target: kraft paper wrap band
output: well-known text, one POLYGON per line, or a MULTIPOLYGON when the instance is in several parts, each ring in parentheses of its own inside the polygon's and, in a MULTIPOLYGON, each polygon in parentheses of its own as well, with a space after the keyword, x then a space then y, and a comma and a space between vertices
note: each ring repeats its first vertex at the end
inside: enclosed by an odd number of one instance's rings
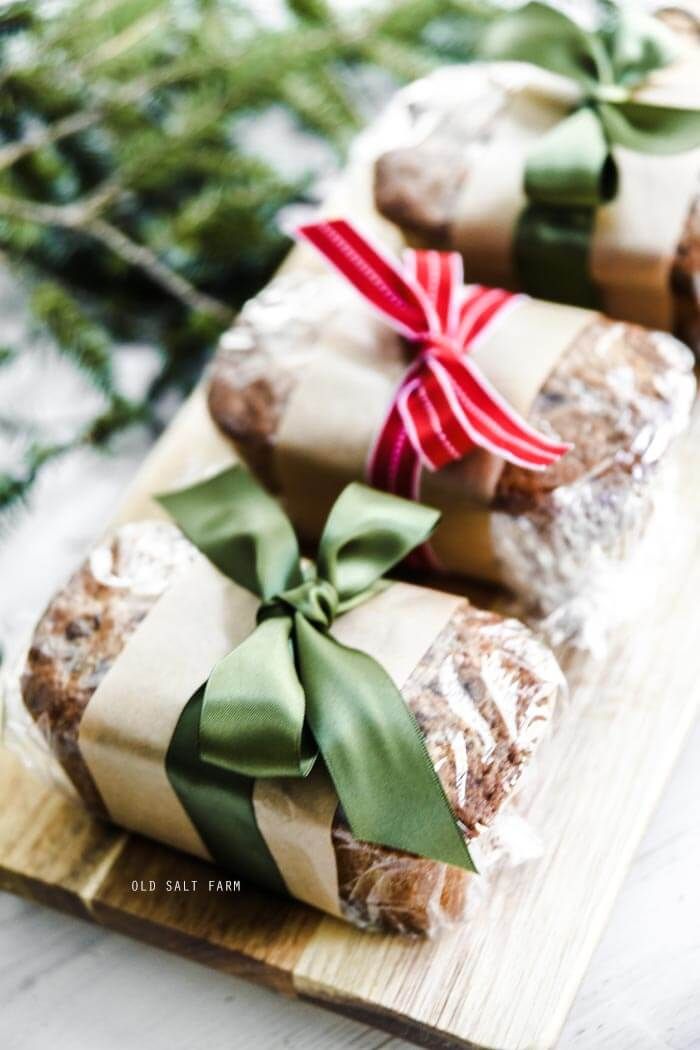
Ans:
MULTIPOLYGON (((223 576, 204 557, 199 557, 175 579, 128 641, 88 703, 79 732, 79 748, 112 819, 117 824, 208 860, 213 860, 170 783, 164 764, 175 727, 188 700, 206 679, 212 666, 253 631, 259 599, 223 576)), ((307 779, 257 781, 252 796, 257 823, 289 890, 293 896, 338 916, 340 912, 337 873, 331 830, 338 801, 327 774, 320 765, 307 779)), ((373 655, 401 688, 463 598, 397 583, 337 620, 331 631, 338 640, 373 655)))
POLYGON ((165 757, 177 723, 188 700, 205 681, 213 665, 252 632, 258 602, 253 595, 229 581, 201 556, 174 581, 135 631, 89 701, 80 725, 79 748, 113 821, 119 825, 206 858, 210 856, 169 782, 165 768, 165 757))
MULTIPOLYGON (((278 430, 275 455, 285 505, 300 531, 310 536, 318 535, 333 501, 346 483, 363 478, 368 455, 408 363, 399 337, 358 301, 353 315, 341 310, 323 331, 314 359, 293 391, 278 430)), ((474 360, 497 388, 526 417, 536 396, 559 359, 595 314, 586 310, 519 297, 481 335, 471 351, 474 360)), ((431 545, 442 566, 449 571, 496 581, 500 578, 491 543, 489 504, 500 476, 504 461, 479 450, 435 474, 423 471, 420 498, 444 513, 431 545)))
POLYGON ((615 152, 620 178, 620 192, 612 203, 598 209, 591 244, 590 267, 593 279, 600 292, 604 311, 612 317, 634 318, 641 325, 672 332, 674 325, 674 304, 671 285, 671 271, 694 195, 700 190, 700 152, 693 151, 694 163, 686 153, 663 157, 637 153, 618 147, 615 152))
MULTIPOLYGON (((471 265, 483 283, 513 288, 519 286, 514 267, 513 242, 519 216, 527 204, 523 187, 527 154, 539 137, 565 117, 573 97, 567 82, 542 70, 518 64, 495 64, 481 68, 481 91, 502 97, 500 108, 491 103, 490 116, 480 125, 488 127, 488 137, 478 135, 479 121, 467 122, 455 133, 455 140, 465 137, 464 154, 469 168, 464 188, 456 204, 449 237, 450 245, 465 255, 467 276, 471 265)), ((664 156, 639 153, 616 146, 615 153, 621 185, 616 200, 597 209, 590 254, 590 273, 601 297, 602 310, 613 317, 631 318, 652 328, 673 330, 673 302, 670 274, 693 198, 700 188, 700 150, 664 156)), ((662 102, 687 97, 687 81, 680 78, 681 67, 660 72, 637 97, 662 102)), ((475 96, 476 114, 486 102, 475 96)), ((697 96, 686 100, 688 105, 700 102, 697 96)))
POLYGON ((332 842, 331 831, 338 800, 326 771, 319 766, 303 779, 257 780, 253 790, 253 806, 258 827, 291 895, 296 898, 333 915, 340 916, 337 870, 332 842))

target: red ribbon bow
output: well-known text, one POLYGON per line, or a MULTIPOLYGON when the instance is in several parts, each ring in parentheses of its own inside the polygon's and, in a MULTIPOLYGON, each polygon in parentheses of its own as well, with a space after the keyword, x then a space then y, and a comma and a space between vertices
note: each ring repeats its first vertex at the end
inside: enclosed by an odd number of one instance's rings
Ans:
POLYGON ((476 445, 527 469, 542 470, 557 461, 572 446, 548 438, 536 431, 504 400, 468 355, 478 335, 523 297, 502 290, 463 284, 462 260, 458 253, 407 250, 400 266, 344 219, 301 225, 297 234, 315 247, 396 330, 417 346, 417 354, 402 380, 370 454, 367 471, 372 486, 417 499, 421 466, 434 471, 462 458, 476 445))

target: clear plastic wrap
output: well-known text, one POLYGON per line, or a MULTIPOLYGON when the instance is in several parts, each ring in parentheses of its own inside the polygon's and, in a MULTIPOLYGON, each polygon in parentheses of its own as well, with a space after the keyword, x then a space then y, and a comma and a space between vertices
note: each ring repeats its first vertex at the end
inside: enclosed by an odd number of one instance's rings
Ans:
MULTIPOLYGON (((673 337, 591 314, 591 321, 565 351, 534 402, 529 420, 540 430, 572 442, 575 448, 548 470, 537 473, 505 464, 496 489, 489 518, 490 542, 497 560, 500 579, 520 601, 516 612, 538 624, 551 644, 594 648, 621 609, 626 565, 656 504, 667 498, 658 469, 674 439, 687 425, 695 391, 691 353, 673 337)), ((275 460, 278 427, 296 383, 340 331, 345 341, 356 339, 358 358, 373 340, 378 352, 395 336, 360 305, 353 291, 334 275, 308 271, 280 276, 246 306, 235 326, 223 337, 210 382, 209 403, 213 417, 232 438, 257 474, 274 491, 283 491, 275 460)), ((444 565, 446 572, 460 571, 457 565, 444 565)))
MULTIPOLYGON (((466 210, 465 195, 478 180, 476 171, 490 143, 505 165, 510 160, 515 172, 524 138, 548 128, 547 106, 526 97, 533 68, 521 63, 476 63, 442 68, 398 91, 381 117, 357 141, 355 152, 356 163, 374 168, 374 194, 377 210, 423 246, 463 251, 470 279, 515 289, 519 287, 510 256, 511 230, 497 229, 493 214, 487 223, 472 204, 466 210)), ((683 219, 677 242, 669 249, 661 221, 655 260, 657 272, 668 262, 667 278, 672 317, 669 327, 700 355, 700 162, 697 149, 679 161, 687 167, 690 191, 683 205, 683 219)), ((638 244, 626 228, 613 248, 615 264, 605 267, 606 281, 599 280, 605 304, 607 282, 611 283, 609 312, 626 320, 667 328, 649 315, 649 276, 638 260, 645 257, 649 270, 656 246, 648 231, 661 199, 669 194, 667 179, 654 180, 654 170, 647 163, 644 193, 654 197, 638 244), (624 294, 611 290, 618 283, 624 294), (628 272, 620 281, 626 263, 628 272)), ((671 98, 687 99, 690 105, 697 104, 700 94, 697 77, 675 82, 669 73, 671 98)), ((505 223, 514 224, 525 199, 517 197, 502 208, 505 223)), ((552 91, 566 100, 566 82, 552 79, 552 91)))
MULTIPOLYGON (((516 790, 540 743, 549 730, 564 683, 553 654, 519 622, 476 609, 465 601, 457 603, 454 613, 416 667, 402 691, 425 737, 427 749, 479 866, 480 876, 353 839, 340 809, 336 814, 331 833, 338 874, 338 890, 342 913, 356 925, 429 935, 469 914, 494 864, 520 862, 537 853, 537 837, 517 811, 516 790)), ((153 604, 194 555, 194 551, 174 526, 156 521, 124 525, 100 545, 55 597, 40 620, 22 663, 4 674, 4 738, 37 773, 49 778, 104 818, 107 812, 80 752, 78 737, 81 718, 95 690, 153 604)))

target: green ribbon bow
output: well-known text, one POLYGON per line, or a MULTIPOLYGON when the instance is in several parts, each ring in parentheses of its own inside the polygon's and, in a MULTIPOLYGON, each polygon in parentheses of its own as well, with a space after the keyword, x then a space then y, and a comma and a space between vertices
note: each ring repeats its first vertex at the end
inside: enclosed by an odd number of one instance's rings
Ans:
POLYGON ((335 502, 320 540, 316 565, 302 563, 293 528, 277 503, 238 465, 189 488, 158 497, 184 533, 222 573, 261 598, 255 631, 214 667, 205 686, 191 700, 179 723, 165 764, 171 781, 215 858, 278 890, 281 881, 257 827, 251 802, 254 778, 306 777, 320 757, 326 765, 354 837, 474 870, 464 839, 429 758, 418 726, 394 683, 380 665, 367 655, 338 643, 329 632, 334 619, 386 587, 383 575, 431 535, 440 515, 436 510, 355 484, 349 485, 335 502))
POLYGON ((607 14, 596 31, 587 31, 562 12, 536 0, 496 20, 486 33, 481 51, 484 57, 530 62, 576 82, 581 96, 568 116, 546 134, 531 150, 526 162, 525 191, 531 205, 522 216, 516 238, 516 262, 529 292, 593 307, 598 303, 588 275, 588 251, 597 207, 612 200, 618 192, 618 173, 613 151, 614 146, 657 155, 677 153, 700 146, 700 109, 667 106, 635 99, 634 90, 644 82, 649 73, 670 63, 678 52, 671 32, 661 22, 631 7, 605 4, 607 14))

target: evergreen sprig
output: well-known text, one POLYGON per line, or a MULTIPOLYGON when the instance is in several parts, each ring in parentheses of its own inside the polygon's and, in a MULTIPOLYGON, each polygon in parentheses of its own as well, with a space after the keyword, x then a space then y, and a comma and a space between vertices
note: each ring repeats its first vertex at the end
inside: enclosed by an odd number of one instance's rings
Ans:
MULTIPOLYGON (((330 0, 287 0, 283 23, 271 28, 251 4, 229 0, 65 0, 61 3, 14 0, 0 10, 0 254, 32 287, 29 305, 35 319, 106 397, 108 409, 66 442, 42 442, 32 437, 19 470, 0 475, 0 509, 25 497, 43 464, 82 444, 108 446, 111 436, 138 420, 154 424, 153 400, 170 386, 188 387, 237 307, 269 277, 288 246, 274 219, 282 206, 305 197, 316 171, 291 179, 244 150, 238 132, 240 120, 281 105, 303 128, 330 144, 339 159, 362 120, 354 86, 359 71, 378 66, 399 82, 421 75, 441 61, 468 58, 479 27, 495 7, 477 0, 395 0, 336 10, 330 0), (111 360, 115 342, 146 337, 162 350, 163 367, 141 402, 127 401, 114 387, 111 360)), ((0 366, 10 364, 21 347, 2 347, 0 366)))

